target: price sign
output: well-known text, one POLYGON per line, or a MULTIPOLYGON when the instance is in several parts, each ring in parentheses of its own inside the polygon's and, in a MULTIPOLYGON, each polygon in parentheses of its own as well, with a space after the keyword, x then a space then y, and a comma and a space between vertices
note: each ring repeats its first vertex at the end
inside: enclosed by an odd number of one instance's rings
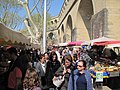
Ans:
POLYGON ((96 72, 96 82, 103 82, 103 72, 96 72))

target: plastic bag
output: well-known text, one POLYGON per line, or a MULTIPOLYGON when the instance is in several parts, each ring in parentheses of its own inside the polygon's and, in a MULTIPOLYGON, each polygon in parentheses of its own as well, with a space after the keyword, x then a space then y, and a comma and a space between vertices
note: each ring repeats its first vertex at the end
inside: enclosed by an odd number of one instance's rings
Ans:
POLYGON ((57 87, 61 87, 59 86, 63 83, 64 79, 64 75, 61 79, 60 77, 60 76, 56 78, 58 79, 53 80, 53 84, 57 87))

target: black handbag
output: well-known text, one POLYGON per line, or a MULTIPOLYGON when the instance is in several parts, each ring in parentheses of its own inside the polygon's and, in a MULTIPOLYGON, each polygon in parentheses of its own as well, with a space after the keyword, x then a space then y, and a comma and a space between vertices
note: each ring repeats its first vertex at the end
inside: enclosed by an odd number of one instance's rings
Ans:
POLYGON ((8 72, 6 72, 0 75, 0 89, 3 90, 7 90, 8 82, 8 72))

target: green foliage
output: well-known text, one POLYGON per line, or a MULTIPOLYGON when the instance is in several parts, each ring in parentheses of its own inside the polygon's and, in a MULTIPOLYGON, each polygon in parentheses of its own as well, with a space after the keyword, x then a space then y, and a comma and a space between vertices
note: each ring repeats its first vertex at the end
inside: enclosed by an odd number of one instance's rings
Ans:
POLYGON ((23 35, 28 36, 30 35, 27 29, 25 28, 19 31, 19 33, 20 31, 23 35))
MULTIPOLYGON (((40 15, 36 13, 37 14, 33 14, 32 17, 33 20, 39 31, 40 32, 42 32, 43 28, 43 16, 40 16, 40 15)), ((51 17, 47 12, 47 28, 51 25, 48 24, 50 19, 51 19, 51 17)), ((34 31, 33 27, 32 26, 30 22, 31 29, 34 34, 35 34, 34 31)), ((28 30, 26 29, 22 29, 26 31, 28 30)))

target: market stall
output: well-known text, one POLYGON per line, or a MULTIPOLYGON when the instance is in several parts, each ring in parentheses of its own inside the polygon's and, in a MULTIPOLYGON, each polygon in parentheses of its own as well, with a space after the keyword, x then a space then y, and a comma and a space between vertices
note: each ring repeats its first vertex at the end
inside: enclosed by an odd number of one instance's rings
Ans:
POLYGON ((29 39, 27 39, 27 37, 20 33, 16 31, 14 31, 6 27, 4 24, 0 23, 0 74, 1 74, 5 71, 6 71, 9 64, 9 63, 8 59, 4 58, 7 57, 6 50, 8 48, 13 47, 20 48, 18 47, 22 48, 26 48, 26 45, 30 45, 29 39))
POLYGON ((91 46, 95 45, 100 46, 105 46, 111 44, 116 44, 120 43, 120 40, 117 40, 105 37, 99 37, 101 38, 94 39, 89 41, 89 42, 91 46))
POLYGON ((30 44, 30 40, 28 39, 27 38, 27 37, 23 35, 23 34, 16 31, 14 31, 8 28, 4 25, 1 23, 0 24, 0 45, 21 45, 30 44))
POLYGON ((94 88, 96 85, 96 83, 102 83, 102 85, 106 85, 110 88, 113 89, 120 88, 120 82, 119 84, 120 80, 120 66, 112 66, 105 63, 98 63, 96 64, 94 65, 96 66, 91 67, 90 70, 91 75, 93 79, 94 83, 93 85, 95 85, 94 88))

